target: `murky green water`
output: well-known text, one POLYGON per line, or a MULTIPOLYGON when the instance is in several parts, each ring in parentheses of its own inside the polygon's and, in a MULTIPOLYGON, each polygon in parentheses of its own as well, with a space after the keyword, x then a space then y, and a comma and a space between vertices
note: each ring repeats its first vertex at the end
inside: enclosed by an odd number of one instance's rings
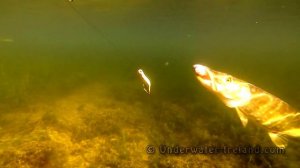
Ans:
POLYGON ((226 145, 253 145, 272 146, 271 142, 264 131, 251 124, 246 128, 242 127, 236 113, 222 104, 218 99, 199 84, 194 75, 192 65, 198 63, 226 72, 256 85, 283 99, 294 107, 300 109, 299 73, 300 53, 300 4, 297 0, 279 1, 241 1, 231 0, 201 1, 175 1, 133 0, 129 1, 83 0, 66 1, 62 0, 36 1, 1 0, 0 5, 0 150, 0 167, 241 167, 298 167, 300 160, 299 149, 299 139, 291 140, 285 155, 237 155, 215 154, 183 155, 177 156, 146 153, 146 145, 160 146, 160 144, 185 146, 226 145), (152 92, 150 96, 144 92, 136 72, 138 68, 142 68, 152 81, 152 92))

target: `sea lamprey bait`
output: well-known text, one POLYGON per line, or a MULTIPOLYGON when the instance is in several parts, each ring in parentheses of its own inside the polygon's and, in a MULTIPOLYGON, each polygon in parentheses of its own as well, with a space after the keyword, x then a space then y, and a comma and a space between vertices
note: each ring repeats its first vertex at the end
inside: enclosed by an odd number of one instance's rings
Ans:
POLYGON ((256 122, 267 130, 270 137, 273 143, 278 147, 283 147, 283 148, 287 146, 287 136, 296 137, 300 137, 300 113, 299 113, 284 101, 261 89, 249 83, 242 80, 236 78, 228 74, 216 71, 202 65, 196 64, 194 68, 197 78, 205 87, 217 95, 228 107, 235 108, 241 121, 244 126, 246 126, 249 118, 256 122))
POLYGON ((141 68, 140 70, 139 68, 138 73, 142 81, 143 86, 145 91, 149 94, 150 94, 151 84, 150 80, 145 74, 141 68))

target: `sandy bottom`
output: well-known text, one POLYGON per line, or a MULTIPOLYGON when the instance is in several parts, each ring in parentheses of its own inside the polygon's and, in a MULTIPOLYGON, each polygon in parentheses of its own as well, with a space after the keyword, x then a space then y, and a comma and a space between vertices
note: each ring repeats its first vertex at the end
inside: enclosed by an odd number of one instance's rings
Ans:
POLYGON ((225 123, 221 124, 219 117, 205 117, 203 113, 196 117, 188 111, 196 107, 191 106, 182 107, 171 102, 164 102, 156 101, 146 104, 144 99, 135 99, 124 101, 113 94, 109 93, 99 84, 94 84, 80 89, 53 101, 33 103, 8 113, 1 114, 0 137, 0 167, 123 167, 242 167, 265 167, 286 164, 286 156, 264 156, 212 154, 163 155, 158 153, 148 155, 145 148, 149 145, 157 146, 161 144, 172 145, 207 145, 216 143, 221 144, 235 144, 231 141, 246 141, 247 138, 235 134, 240 131, 231 130, 232 135, 226 136, 222 132, 232 127, 224 127, 225 123))

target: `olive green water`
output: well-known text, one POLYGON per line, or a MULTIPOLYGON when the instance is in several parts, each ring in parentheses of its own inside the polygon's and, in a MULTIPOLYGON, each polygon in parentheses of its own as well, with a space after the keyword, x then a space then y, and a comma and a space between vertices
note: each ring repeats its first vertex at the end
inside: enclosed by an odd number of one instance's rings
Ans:
POLYGON ((248 144, 266 146, 273 146, 266 133, 251 122, 247 128, 243 128, 235 112, 224 105, 196 81, 192 67, 195 63, 203 64, 250 82, 283 99, 295 108, 300 109, 300 81, 299 77, 300 69, 300 4, 297 0, 279 1, 264 0, 246 1, 227 0, 205 1, 174 1, 134 0, 130 1, 84 0, 75 0, 71 3, 63 0, 41 1, 1 0, 0 6, 0 167, 296 167, 300 164, 299 139, 291 140, 285 155, 232 155, 221 154, 175 155, 146 154, 146 145, 157 146, 161 144, 186 146, 223 145, 235 146, 248 144), (143 89, 136 72, 138 68, 142 68, 152 81, 152 92, 149 96, 143 89))

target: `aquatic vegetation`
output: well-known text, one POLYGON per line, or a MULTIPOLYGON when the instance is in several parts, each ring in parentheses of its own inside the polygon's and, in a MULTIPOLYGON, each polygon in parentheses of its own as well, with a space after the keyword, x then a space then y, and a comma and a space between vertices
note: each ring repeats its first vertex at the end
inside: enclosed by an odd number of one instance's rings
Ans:
POLYGON ((9 166, 13 167, 17 166, 40 167, 53 167, 53 165, 62 165, 62 167, 73 167, 79 165, 83 167, 94 165, 127 165, 132 168, 132 164, 137 163, 138 156, 143 156, 141 161, 147 159, 147 155, 144 151, 144 148, 147 144, 147 139, 143 133, 134 127, 128 129, 128 125, 122 122, 132 122, 135 120, 124 120, 118 117, 123 115, 124 111, 120 110, 124 104, 120 103, 115 106, 110 106, 111 100, 107 100, 106 97, 99 97, 99 95, 93 93, 94 89, 100 90, 96 87, 91 86, 89 90, 85 90, 76 94, 49 104, 35 105, 31 107, 32 113, 17 112, 4 116, 7 120, 14 121, 10 118, 18 113, 19 119, 7 125, 3 125, 3 129, 1 133, 1 156, 7 156, 9 153, 9 157, 1 157, 1 166, 9 166), (19 133, 20 127, 23 127, 23 134, 19 133), (12 128, 8 133, 5 129, 12 128))
MULTIPOLYGON (((145 151, 145 147, 150 144, 154 144, 158 145, 162 143, 171 144, 181 143, 186 145, 200 142, 203 137, 205 142, 211 142, 213 136, 207 130, 199 129, 200 125, 196 124, 197 127, 193 127, 186 121, 192 117, 186 110, 177 105, 170 102, 155 105, 161 109, 155 112, 156 109, 152 109, 154 114, 148 113, 144 107, 142 102, 138 102, 130 106, 124 102, 118 101, 104 92, 100 85, 91 85, 76 91, 71 94, 51 102, 32 105, 19 111, 9 113, 2 116, 2 120, 8 120, 11 122, 4 125, 2 123, 0 149, 0 165, 8 167, 17 167, 21 166, 28 167, 53 167, 53 165, 61 165, 61 167, 72 167, 76 166, 83 167, 96 166, 121 167, 143 167, 151 165, 165 167, 183 165, 194 165, 204 159, 207 165, 215 164, 210 156, 190 156, 178 157, 154 155, 148 155, 145 151), (20 117, 16 120, 12 120, 16 114, 20 117), (30 113, 23 110, 30 110, 30 113), (129 111, 132 115, 127 115, 129 111)), ((239 164, 235 160, 234 164, 239 164)))
MULTIPOLYGON (((230 155, 186 155, 180 156, 155 154, 151 155, 147 154, 145 148, 150 144, 157 146, 161 144, 172 145, 211 145, 222 144, 233 145, 237 142, 242 144, 250 141, 248 137, 240 137, 241 129, 232 126, 232 131, 225 129, 230 128, 226 118, 220 122, 220 118, 213 117, 212 112, 200 103, 196 104, 187 102, 183 104, 157 100, 149 102, 149 99, 137 99, 131 104, 119 99, 102 85, 95 83, 75 90, 69 94, 49 101, 36 102, 24 108, 23 107, 9 113, 2 114, 1 119, 0 140, 0 165, 6 167, 50 167, 54 165, 61 165, 61 167, 91 167, 95 166, 106 167, 150 167, 184 167, 200 165, 207 167, 225 165, 229 167, 237 167, 241 164, 249 161, 250 156, 230 155), (224 134, 219 134, 222 127, 224 134)), ((249 164, 254 166, 261 162, 264 166, 273 156, 256 156, 249 164)), ((216 113, 223 110, 221 106, 213 108, 216 113)), ((278 155, 277 159, 285 161, 282 157, 278 155)), ((140 94, 140 89, 135 91, 140 94)), ((235 125, 239 124, 237 119, 235 125)), ((257 137, 261 138, 262 134, 257 137)))

